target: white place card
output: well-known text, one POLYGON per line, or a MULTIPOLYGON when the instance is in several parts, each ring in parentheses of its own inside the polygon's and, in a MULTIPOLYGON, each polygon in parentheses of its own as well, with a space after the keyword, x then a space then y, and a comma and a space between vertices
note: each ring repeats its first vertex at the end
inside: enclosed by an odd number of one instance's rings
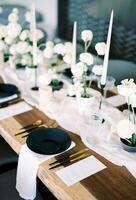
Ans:
POLYGON ((69 166, 62 169, 56 172, 57 175, 69 186, 70 186, 96 173, 106 168, 106 166, 97 159, 92 155, 93 156, 90 156, 69 166))
POLYGON ((19 102, 19 103, 12 105, 9 106, 4 108, 0 108, 0 120, 13 116, 15 116, 15 115, 29 111, 33 108, 26 103, 24 102, 19 102))
POLYGON ((106 99, 108 103, 109 103, 115 107, 119 107, 118 106, 126 104, 126 98, 123 96, 119 95, 115 95, 115 96, 110 97, 106 99))

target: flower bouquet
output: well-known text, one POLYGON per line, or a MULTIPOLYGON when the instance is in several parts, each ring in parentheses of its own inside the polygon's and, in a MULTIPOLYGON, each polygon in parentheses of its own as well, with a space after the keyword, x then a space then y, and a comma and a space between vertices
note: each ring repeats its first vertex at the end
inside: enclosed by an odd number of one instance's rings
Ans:
POLYGON ((126 97, 127 102, 128 106, 128 110, 127 113, 126 118, 120 121, 119 122, 117 125, 117 132, 120 138, 122 146, 123 146, 124 150, 129 151, 136 151, 136 118, 135 114, 134 109, 136 106, 136 84, 135 84, 133 79, 127 80, 129 79, 126 79, 120 82, 123 84, 117 86, 118 90, 118 93, 126 97))

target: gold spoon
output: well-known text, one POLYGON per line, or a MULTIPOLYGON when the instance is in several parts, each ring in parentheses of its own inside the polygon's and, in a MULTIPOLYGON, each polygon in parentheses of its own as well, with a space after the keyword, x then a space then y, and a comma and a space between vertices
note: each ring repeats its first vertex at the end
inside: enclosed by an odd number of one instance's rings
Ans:
POLYGON ((31 124, 28 125, 21 128, 20 129, 20 130, 28 128, 32 126, 38 126, 42 124, 44 122, 41 120, 37 120, 35 121, 31 124))

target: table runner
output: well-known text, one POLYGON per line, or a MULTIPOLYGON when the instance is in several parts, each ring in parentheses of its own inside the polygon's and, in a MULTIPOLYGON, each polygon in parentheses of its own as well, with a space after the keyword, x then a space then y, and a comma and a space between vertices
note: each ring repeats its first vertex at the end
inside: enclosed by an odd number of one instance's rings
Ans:
MULTIPOLYGON (((89 147, 113 163, 122 166, 122 165, 126 166, 128 170, 132 173, 135 178, 136 176, 136 153, 132 153, 126 152, 122 149, 119 141, 119 137, 117 137, 115 130, 111 130, 112 125, 114 127, 117 123, 123 116, 121 112, 117 109, 111 106, 107 103, 103 104, 102 107, 103 113, 106 113, 106 119, 107 123, 104 123, 98 131, 97 126, 93 126, 90 123, 89 118, 84 117, 79 114, 76 101, 74 98, 66 96, 65 89, 59 90, 61 91, 54 92, 53 97, 51 101, 45 101, 45 106, 40 109, 38 102, 38 92, 34 92, 29 89, 27 95, 23 96, 26 101, 35 106, 45 113, 49 117, 55 119, 61 126, 67 130, 77 134, 81 137, 82 141, 89 147), (88 137, 89 133, 92 136, 88 137), (111 134, 110 138, 109 136, 110 132, 111 134)), ((6 82, 11 81, 11 83, 18 84, 19 80, 18 81, 14 72, 10 73, 10 78, 9 75, 9 69, 5 69, 5 70, 2 76, 6 82)), ((29 87, 29 85, 26 86, 29 87)))

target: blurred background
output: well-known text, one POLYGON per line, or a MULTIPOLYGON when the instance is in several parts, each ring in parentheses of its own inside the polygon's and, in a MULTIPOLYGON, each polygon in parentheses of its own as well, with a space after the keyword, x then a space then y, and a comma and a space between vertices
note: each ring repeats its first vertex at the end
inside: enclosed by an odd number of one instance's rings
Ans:
POLYGON ((20 18, 20 22, 26 26, 24 22, 24 14, 26 10, 30 9, 32 2, 35 2, 37 11, 36 15, 37 21, 37 26, 45 30, 47 34, 47 40, 59 38, 63 40, 72 40, 72 35, 73 23, 76 19, 78 26, 78 43, 82 45, 80 38, 81 31, 85 29, 90 29, 93 31, 94 35, 90 51, 95 54, 94 47, 97 42, 106 42, 110 14, 112 9, 114 10, 114 22, 112 36, 110 55, 109 69, 108 73, 115 77, 118 83, 123 78, 129 78, 133 77, 136 81, 136 18, 135 20, 136 0, 116 0, 112 1, 106 0, 46 0, 18 0, 0 0, 0 23, 5 24, 7 23, 7 16, 11 11, 13 7, 19 8, 20 18))

